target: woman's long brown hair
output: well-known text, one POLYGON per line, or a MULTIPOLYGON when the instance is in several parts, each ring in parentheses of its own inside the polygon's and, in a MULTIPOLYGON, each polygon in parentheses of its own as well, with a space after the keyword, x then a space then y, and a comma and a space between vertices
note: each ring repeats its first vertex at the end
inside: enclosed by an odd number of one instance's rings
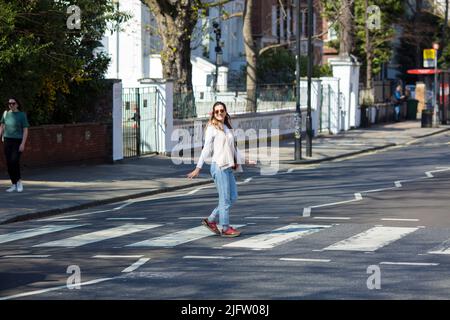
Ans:
POLYGON ((211 125, 215 127, 215 128, 223 131, 223 129, 220 124, 220 121, 215 118, 215 107, 221 105, 225 110, 226 115, 225 116, 224 124, 230 129, 232 129, 231 122, 231 118, 227 111, 226 105, 222 102, 219 101, 215 103, 214 104, 212 108, 212 113, 208 122, 208 125, 211 125))

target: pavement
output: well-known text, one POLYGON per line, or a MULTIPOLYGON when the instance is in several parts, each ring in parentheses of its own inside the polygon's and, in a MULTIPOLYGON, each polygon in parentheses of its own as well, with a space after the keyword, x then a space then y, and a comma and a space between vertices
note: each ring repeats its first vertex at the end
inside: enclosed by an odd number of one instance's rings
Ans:
MULTIPOLYGON (((57 167, 30 169, 25 168, 22 172, 24 184, 24 193, 0 193, 0 224, 5 224, 44 217, 150 195, 174 191, 212 183, 207 165, 198 178, 191 180, 185 176, 194 168, 194 163, 175 164, 170 157, 151 155, 135 159, 127 159, 111 164, 57 167)), ((283 169, 347 157, 393 147, 407 145, 423 138, 450 130, 450 125, 442 125, 438 128, 421 128, 420 121, 406 121, 353 130, 337 135, 321 135, 313 140, 313 157, 305 158, 304 141, 302 153, 305 159, 294 162, 294 140, 280 140, 278 152, 279 159, 278 168, 283 169)), ((258 163, 255 167, 244 168, 244 173, 238 176, 238 180, 245 178, 247 174, 261 169, 264 163, 258 163)), ((6 189, 10 183, 4 172, 0 183, 6 189)))

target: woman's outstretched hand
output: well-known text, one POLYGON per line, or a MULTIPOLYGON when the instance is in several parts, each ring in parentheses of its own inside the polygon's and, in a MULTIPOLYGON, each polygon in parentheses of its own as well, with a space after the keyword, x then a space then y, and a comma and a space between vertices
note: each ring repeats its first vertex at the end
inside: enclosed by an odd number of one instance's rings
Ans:
POLYGON ((196 167, 193 171, 188 174, 187 177, 190 179, 192 179, 198 176, 200 172, 200 168, 196 167))

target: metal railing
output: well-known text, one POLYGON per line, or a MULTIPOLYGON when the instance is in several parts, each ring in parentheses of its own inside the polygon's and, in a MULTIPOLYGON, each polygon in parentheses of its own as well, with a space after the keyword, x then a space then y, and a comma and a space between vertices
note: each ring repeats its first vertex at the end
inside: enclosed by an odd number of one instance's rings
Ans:
MULTIPOLYGON (((201 118, 208 117, 212 109, 213 104, 217 101, 221 101, 225 103, 230 114, 240 114, 247 113, 247 93, 244 88, 232 88, 228 87, 226 92, 222 90, 215 91, 210 87, 195 87, 193 92, 187 93, 174 93, 174 119, 183 119, 196 117, 201 118)), ((295 84, 270 84, 257 86, 257 111, 295 110, 296 92, 295 84)), ((307 90, 306 81, 301 81, 300 96, 301 107, 306 106, 307 100, 307 90)), ((313 94, 320 96, 319 89, 313 86, 313 94)))

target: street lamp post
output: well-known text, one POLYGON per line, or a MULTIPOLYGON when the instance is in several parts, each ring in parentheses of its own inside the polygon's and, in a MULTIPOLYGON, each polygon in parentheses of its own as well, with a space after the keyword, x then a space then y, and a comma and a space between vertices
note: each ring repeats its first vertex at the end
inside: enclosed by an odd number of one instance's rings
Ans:
POLYGON ((308 70, 307 68, 308 74, 308 90, 307 107, 306 130, 307 134, 307 138, 306 153, 307 157, 312 157, 312 128, 311 105, 312 80, 313 62, 314 57, 312 43, 313 23, 313 5, 312 0, 308 0, 308 70))
POLYGON ((439 45, 438 43, 433 43, 433 49, 435 50, 434 59, 435 57, 434 66, 434 87, 433 104, 434 110, 433 121, 433 125, 435 128, 438 124, 438 115, 439 111, 437 98, 438 92, 438 83, 437 62, 437 57, 438 53, 439 45))
POLYGON ((300 1, 296 0, 295 5, 296 27, 296 80, 296 102, 295 125, 294 137, 295 141, 295 150, 294 154, 295 160, 302 160, 302 154, 301 127, 301 119, 300 96, 300 61, 301 51, 300 34, 301 30, 300 25, 300 11, 299 7, 300 5, 300 1))
POLYGON ((215 66, 214 87, 215 94, 218 90, 217 91, 218 77, 218 71, 219 67, 222 63, 222 49, 220 44, 221 36, 221 29, 219 23, 215 22, 213 22, 213 24, 214 32, 216 36, 216 44, 215 51, 216 55, 215 66))

